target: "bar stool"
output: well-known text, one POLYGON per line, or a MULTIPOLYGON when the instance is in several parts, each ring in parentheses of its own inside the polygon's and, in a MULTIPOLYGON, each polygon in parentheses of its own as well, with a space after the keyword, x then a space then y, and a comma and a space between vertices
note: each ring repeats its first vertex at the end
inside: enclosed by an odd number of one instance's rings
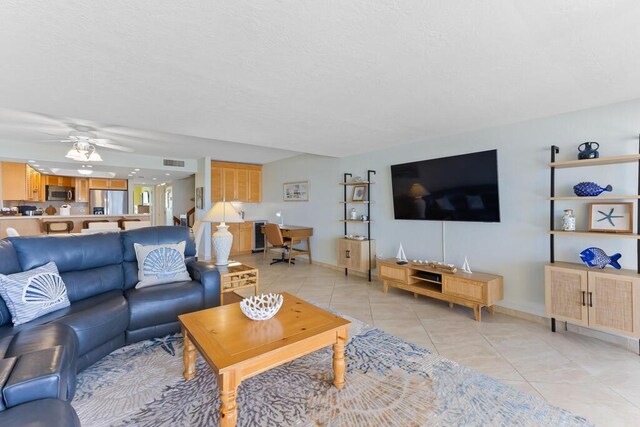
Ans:
POLYGON ((109 220, 105 219, 101 219, 99 220, 87 220, 83 221, 82 226, 83 229, 88 229, 90 223, 100 223, 109 222, 109 220))
POLYGON ((140 221, 140 219, 136 219, 134 218, 130 219, 124 218, 122 218, 118 220, 118 227, 123 230, 125 230, 124 223, 127 222, 136 221, 140 221))
POLYGON ((73 221, 50 221, 42 223, 47 234, 56 233, 65 233, 63 232, 70 233, 73 229, 74 225, 73 221))

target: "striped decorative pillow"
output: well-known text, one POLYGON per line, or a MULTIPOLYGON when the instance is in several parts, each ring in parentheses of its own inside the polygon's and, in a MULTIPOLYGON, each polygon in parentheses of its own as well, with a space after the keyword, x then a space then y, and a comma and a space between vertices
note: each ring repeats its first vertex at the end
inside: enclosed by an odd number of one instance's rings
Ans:
POLYGON ((12 316, 13 325, 25 323, 49 313, 66 307, 70 305, 65 285, 54 262, 50 262, 40 267, 24 272, 7 275, 0 274, 0 295, 4 300, 12 316))

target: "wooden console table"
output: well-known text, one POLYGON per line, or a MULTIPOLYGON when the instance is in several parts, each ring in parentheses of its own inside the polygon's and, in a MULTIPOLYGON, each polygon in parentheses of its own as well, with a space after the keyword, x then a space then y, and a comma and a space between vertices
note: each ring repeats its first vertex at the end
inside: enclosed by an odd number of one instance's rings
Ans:
POLYGON ((451 273, 423 266, 417 266, 409 264, 398 265, 395 259, 378 260, 378 276, 383 282, 385 295, 389 286, 413 292, 414 296, 421 295, 449 302, 451 308, 455 304, 473 308, 475 321, 481 321, 481 307, 487 307, 492 315, 494 311, 494 304, 503 299, 503 276, 484 273, 467 273, 461 272, 451 273))

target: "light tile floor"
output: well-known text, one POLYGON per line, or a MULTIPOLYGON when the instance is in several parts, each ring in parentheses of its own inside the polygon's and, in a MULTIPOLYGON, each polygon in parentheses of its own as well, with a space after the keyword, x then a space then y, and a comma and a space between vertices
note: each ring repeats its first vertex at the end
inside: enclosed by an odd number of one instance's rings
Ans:
POLYGON ((450 310, 448 304, 425 297, 414 298, 411 293, 391 288, 387 295, 383 294, 381 281, 368 282, 364 278, 345 276, 343 272, 301 262, 289 269, 286 264, 269 265, 261 255, 247 255, 234 258, 259 268, 261 292, 288 292, 310 301, 322 304, 412 342, 450 359, 474 368, 528 393, 545 399, 556 405, 583 416, 599 425, 615 426, 636 425, 640 422, 640 357, 630 351, 606 342, 568 332, 552 333, 546 326, 497 313, 492 316, 485 314, 481 323, 473 321, 472 309, 456 306, 450 310))

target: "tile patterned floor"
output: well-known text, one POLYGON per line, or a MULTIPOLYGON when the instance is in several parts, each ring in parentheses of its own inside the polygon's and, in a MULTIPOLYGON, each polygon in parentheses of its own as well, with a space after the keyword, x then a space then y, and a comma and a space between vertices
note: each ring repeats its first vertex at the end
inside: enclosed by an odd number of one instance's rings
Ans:
POLYGON ((598 425, 615 426, 635 425, 640 418, 640 356, 627 350, 600 340, 571 333, 552 333, 543 325, 500 314, 484 315, 482 323, 474 322, 471 309, 456 306, 451 310, 446 303, 424 297, 414 298, 411 293, 391 288, 388 295, 383 294, 381 281, 368 282, 364 279, 353 276, 346 277, 342 272, 301 262, 290 268, 283 264, 269 265, 263 262, 262 255, 248 255, 234 258, 260 268, 260 285, 263 292, 289 292, 307 300, 328 305, 332 308, 425 347, 450 359, 474 368, 526 392, 540 397, 589 419, 598 425))

